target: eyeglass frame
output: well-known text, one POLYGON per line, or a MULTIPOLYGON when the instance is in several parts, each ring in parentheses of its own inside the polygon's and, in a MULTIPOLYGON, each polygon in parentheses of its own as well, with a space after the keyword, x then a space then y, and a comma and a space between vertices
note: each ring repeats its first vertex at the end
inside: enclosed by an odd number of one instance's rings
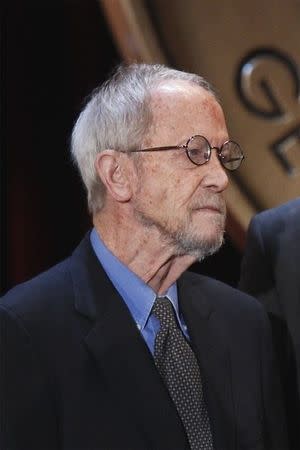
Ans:
POLYGON ((186 144, 180 145, 157 147, 148 148, 142 149, 138 149, 126 151, 124 150, 119 150, 123 153, 133 153, 144 152, 161 151, 180 150, 184 149, 186 154, 188 158, 193 164, 197 166, 201 166, 209 162, 211 157, 212 151, 213 149, 217 150, 217 155, 222 167, 230 171, 234 171, 238 169, 242 163, 245 158, 242 150, 240 146, 237 142, 232 140, 228 140, 223 143, 221 147, 211 146, 211 145, 205 136, 201 135, 193 135, 187 140, 186 144), (199 164, 192 160, 189 154, 188 146, 192 139, 197 138, 195 137, 200 137, 204 139, 208 145, 209 152, 208 157, 203 163, 199 164), (231 142, 238 146, 240 150, 242 157, 240 160, 240 163, 238 167, 234 169, 230 169, 224 166, 222 159, 222 149, 227 143, 231 142))

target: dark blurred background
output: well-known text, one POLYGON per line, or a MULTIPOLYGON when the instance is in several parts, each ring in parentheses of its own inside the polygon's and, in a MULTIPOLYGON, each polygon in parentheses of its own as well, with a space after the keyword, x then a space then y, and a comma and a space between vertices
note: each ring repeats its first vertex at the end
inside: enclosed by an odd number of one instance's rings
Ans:
MULTIPOLYGON (((32 277, 67 256, 90 227, 90 221, 86 208, 85 194, 78 175, 71 163, 69 153, 69 141, 72 127, 87 95, 108 76, 111 71, 121 60, 97 0, 53 0, 49 4, 34 0, 16 0, 3 7, 1 22, 1 284, 1 294, 16 284, 32 277)), ((238 279, 241 254, 227 236, 225 244, 219 253, 192 267, 196 271, 201 272, 235 285, 238 279)))

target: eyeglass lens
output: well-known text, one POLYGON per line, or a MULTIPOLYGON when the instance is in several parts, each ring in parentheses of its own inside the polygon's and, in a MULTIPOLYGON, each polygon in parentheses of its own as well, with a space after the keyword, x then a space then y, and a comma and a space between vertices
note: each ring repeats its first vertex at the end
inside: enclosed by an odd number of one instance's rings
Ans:
MULTIPOLYGON (((193 136, 190 140, 187 146, 187 151, 188 155, 192 162, 198 165, 202 165, 209 161, 211 154, 211 149, 208 141, 204 137, 200 136, 193 136)), ((237 169, 240 165, 243 159, 243 155, 242 151, 240 147, 235 141, 229 141, 224 143, 219 152, 218 151, 218 156, 222 165, 227 169, 232 171, 237 169)))

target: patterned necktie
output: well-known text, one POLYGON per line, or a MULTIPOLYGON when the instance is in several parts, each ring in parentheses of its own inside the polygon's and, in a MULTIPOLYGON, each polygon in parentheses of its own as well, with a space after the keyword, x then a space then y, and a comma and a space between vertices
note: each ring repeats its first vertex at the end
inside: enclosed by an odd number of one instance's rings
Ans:
POLYGON ((190 446, 191 450, 213 450, 213 445, 209 419, 204 400, 202 385, 199 367, 195 356, 191 348, 177 324, 177 322, 171 302, 166 298, 158 297, 155 301, 152 312, 160 322, 160 329, 155 339, 154 356, 155 363, 164 381, 184 426, 190 446))

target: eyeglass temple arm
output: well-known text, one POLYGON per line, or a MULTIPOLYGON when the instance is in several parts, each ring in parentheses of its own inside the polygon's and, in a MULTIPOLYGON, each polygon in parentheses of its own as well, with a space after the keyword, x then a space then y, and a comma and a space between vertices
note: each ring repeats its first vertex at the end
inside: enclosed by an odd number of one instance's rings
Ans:
MULTIPOLYGON (((181 145, 183 146, 175 146, 157 147, 142 149, 138 149, 130 150, 127 152, 147 152, 158 151, 162 151, 175 150, 186 149, 186 145, 181 145)), ((123 151, 121 152, 125 152, 127 151, 123 151)))

